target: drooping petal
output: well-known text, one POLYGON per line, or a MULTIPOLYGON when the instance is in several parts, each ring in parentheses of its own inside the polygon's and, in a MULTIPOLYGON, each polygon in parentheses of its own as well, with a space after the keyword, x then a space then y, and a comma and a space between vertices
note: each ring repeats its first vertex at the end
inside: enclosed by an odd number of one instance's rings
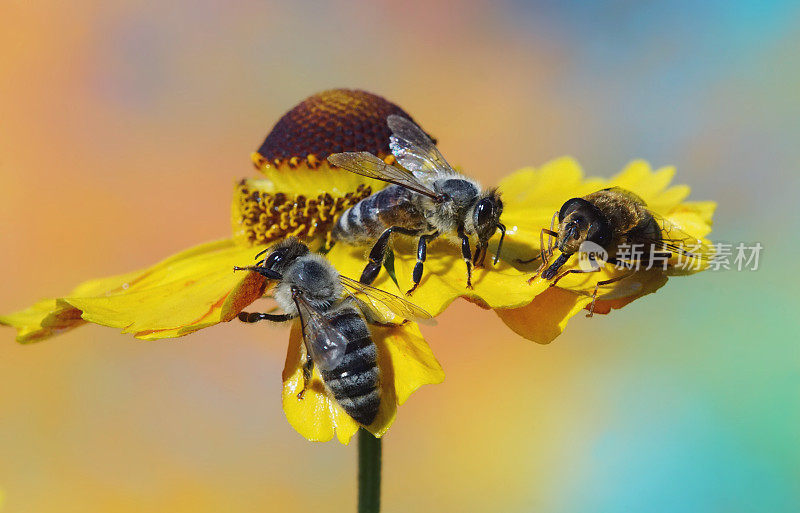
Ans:
POLYGON ((26 309, 4 316, 0 316, 0 324, 17 328, 17 341, 21 343, 36 342, 78 326, 85 322, 81 317, 81 312, 70 305, 61 302, 57 299, 47 299, 38 302, 26 309))
POLYGON ((444 372, 429 346, 424 339, 417 325, 413 323, 409 323, 399 328, 374 328, 373 332, 376 339, 380 339, 379 348, 383 346, 387 349, 382 353, 390 360, 394 376, 395 390, 398 404, 402 405, 410 396, 416 390, 423 385, 430 384, 437 384, 443 382, 445 377, 444 372))
POLYGON ((520 308, 512 309, 497 309, 496 313, 514 332, 525 338, 541 344, 547 344, 551 342, 562 333, 569 319, 588 305, 592 301, 589 297, 571 292, 557 287, 549 287, 540 294, 529 304, 520 308))
POLYGON ((120 329, 141 339, 153 339, 182 336, 202 328, 231 319, 245 306, 262 296, 265 281, 256 273, 234 273, 233 265, 250 265, 259 249, 236 246, 230 239, 197 246, 173 256, 145 270, 83 283, 64 298, 42 301, 30 309, 0 318, 0 322, 18 328, 18 338, 21 342, 39 340, 78 325, 86 321, 120 329))
MULTIPOLYGON (((26 343, 40 341, 86 323, 81 316, 81 311, 70 304, 59 298, 41 300, 28 308, 5 316, 0 316, 0 324, 9 326, 17 329, 17 342, 26 343)), ((141 270, 136 272, 87 281, 76 287, 70 294, 71 296, 103 294, 107 291, 121 289, 124 284, 129 282, 141 274, 141 270)))
POLYGON ((350 439, 356 432, 359 426, 330 396, 317 369, 315 369, 310 383, 306 385, 302 400, 298 395, 304 387, 304 380, 302 366, 305 359, 305 351, 302 344, 302 337, 298 324, 293 322, 290 336, 287 356, 282 376, 283 380, 282 399, 283 409, 290 424, 300 435, 311 441, 330 441, 335 434, 341 443, 348 444, 350 439))
MULTIPOLYGON (((379 438, 386 433, 396 417, 397 405, 403 403, 416 389, 425 384, 435 384, 443 381, 444 373, 414 323, 408 323, 402 326, 384 327, 371 327, 372 337, 376 345, 378 356, 378 364, 381 374, 381 405, 375 421, 371 425, 363 427, 379 438)), ((316 369, 302 397, 297 397, 304 385, 302 363, 306 358, 299 327, 296 322, 292 328, 286 362, 284 367, 282 400, 285 413, 290 424, 301 435, 311 441, 329 441, 335 436, 342 443, 347 445, 359 426, 338 404, 329 393, 316 369)))
MULTIPOLYGON (((496 310, 497 315, 515 332, 525 338, 541 344, 549 343, 562 333, 569 319, 588 308, 592 301, 591 294, 560 287, 549 287, 529 304, 521 308, 496 310)), ((618 309, 645 295, 655 292, 667 282, 667 276, 659 269, 639 271, 622 281, 619 286, 605 292, 598 292, 598 299, 594 308, 594 314, 608 314, 613 309, 618 309)), ((591 283, 592 289, 597 280, 596 276, 591 283)))

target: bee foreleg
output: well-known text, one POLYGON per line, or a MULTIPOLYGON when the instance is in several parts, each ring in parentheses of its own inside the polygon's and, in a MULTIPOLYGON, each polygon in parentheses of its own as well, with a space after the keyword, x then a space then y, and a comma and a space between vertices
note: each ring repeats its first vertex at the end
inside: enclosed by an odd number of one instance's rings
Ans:
POLYGON ((471 251, 469 239, 467 235, 463 232, 463 227, 459 227, 457 232, 458 236, 461 240, 461 245, 462 257, 466 265, 467 269, 467 281, 466 286, 469 290, 473 288, 471 281, 472 268, 471 251))
POLYGON ((302 390, 297 394, 297 399, 302 400, 310 382, 313 374, 314 362, 310 354, 306 353, 306 360, 302 368, 304 382, 302 390))
POLYGON ((288 314, 274 314, 253 312, 251 313, 242 311, 238 315, 238 319, 243 322, 250 323, 254 323, 262 320, 266 320, 274 322, 285 322, 290 320, 294 317, 288 314))
POLYGON ((547 266, 549 262, 549 256, 552 255, 552 246, 551 242, 553 237, 557 236, 557 232, 544 228, 540 230, 540 254, 528 260, 518 260, 518 262, 524 264, 532 262, 540 258, 543 260, 532 277, 528 279, 528 285, 532 284, 540 274, 547 266), (544 237, 545 233, 549 236, 547 249, 545 251, 544 242, 544 237))
POLYGON ((369 285, 377 278, 384 260, 391 234, 394 232, 410 235, 414 235, 418 232, 401 227, 395 226, 387 229, 381 234, 371 249, 369 256, 369 262, 366 266, 361 275, 360 282, 369 285))
POLYGON ((435 239, 439 235, 438 231, 431 234, 423 235, 419 238, 417 252, 417 260, 412 275, 413 286, 405 293, 410 296, 418 286, 421 280, 425 261, 426 259, 427 243, 435 239))

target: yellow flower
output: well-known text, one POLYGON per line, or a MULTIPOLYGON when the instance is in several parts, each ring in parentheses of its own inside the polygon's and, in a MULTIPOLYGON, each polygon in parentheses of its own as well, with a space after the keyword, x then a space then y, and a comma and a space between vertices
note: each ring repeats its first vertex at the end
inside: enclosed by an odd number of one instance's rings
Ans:
MULTIPOLYGON (((24 343, 38 341, 89 322, 116 328, 145 340, 179 337, 236 317, 241 310, 265 294, 265 280, 256 273, 233 273, 233 267, 251 265, 256 254, 274 242, 295 234, 317 249, 327 244, 332 221, 339 213, 384 184, 328 167, 326 155, 341 151, 369 151, 391 160, 388 145, 389 131, 384 119, 390 114, 407 115, 402 109, 379 97, 362 91, 332 90, 312 96, 283 116, 252 159, 266 178, 241 180, 235 184, 232 208, 233 238, 195 246, 142 271, 85 282, 63 297, 43 300, 26 309, 0 318, 0 323, 17 329, 17 341, 24 343)), ((444 373, 413 322, 396 327, 374 328, 373 339, 378 349, 383 390, 381 410, 377 419, 367 429, 377 436, 384 434, 395 418, 397 403, 403 403, 413 391, 425 384, 441 383, 444 373)), ((330 398, 316 375, 302 401, 296 397, 302 376, 299 332, 293 327, 283 378, 283 404, 289 423, 309 440, 331 440, 335 431, 339 440, 346 444, 359 426, 330 398)), ((339 272, 357 279, 361 270, 350 264, 339 272)), ((385 276, 373 286, 396 288, 385 276)))
MULTIPOLYGON (((26 310, 0 318, 0 323, 16 327, 20 343, 40 340, 87 322, 114 327, 146 340, 181 336, 220 322, 230 321, 245 307, 265 294, 265 283, 256 273, 232 273, 233 265, 250 265, 257 252, 288 236, 297 236, 316 250, 322 250, 341 274, 358 280, 367 261, 368 248, 331 243, 330 231, 339 214, 386 184, 329 166, 326 156, 343 151, 367 151, 392 163, 386 117, 391 114, 409 115, 385 100, 361 91, 332 90, 308 98, 280 119, 252 159, 262 177, 237 181, 231 208, 233 238, 192 248, 143 271, 84 283, 63 298, 43 300, 26 310)), ((683 202, 690 190, 685 186, 667 187, 674 171, 670 168, 652 171, 645 162, 633 162, 614 179, 584 178, 577 163, 564 157, 537 169, 522 169, 499 183, 504 209, 501 220, 508 228, 500 261, 493 266, 499 235, 489 243, 485 267, 472 271, 473 289, 466 288, 466 269, 458 247, 445 239, 429 244, 422 281, 410 299, 435 316, 460 296, 485 308, 492 308, 518 334, 544 344, 560 334, 569 318, 588 305, 595 282, 614 274, 613 270, 564 278, 555 288, 542 278, 528 283, 539 263, 518 263, 540 253, 539 235, 565 200, 616 185, 640 195, 651 209, 698 238, 709 233, 714 204, 683 202)), ((378 349, 384 399, 377 420, 367 429, 380 437, 395 418, 396 407, 421 385, 442 382, 444 374, 414 323, 392 328, 375 328, 372 335, 378 349)), ((302 384, 300 333, 293 327, 283 378, 283 406, 290 424, 309 440, 330 440, 334 435, 345 444, 359 426, 330 397, 316 374, 302 400, 296 398, 302 384)), ((668 273, 652 269, 602 288, 595 310, 603 314, 661 287, 668 273)), ((392 240, 392 272, 381 272, 373 286, 396 293, 411 288, 417 241, 401 236, 392 240)))
MULTIPOLYGON (((585 178, 579 165, 571 158, 561 158, 550 162, 538 169, 530 168, 523 169, 509 176, 500 183, 506 205, 503 220, 509 228, 509 247, 505 257, 515 261, 529 259, 540 251, 540 229, 550 227, 552 217, 567 199, 581 197, 604 188, 619 187, 637 194, 646 202, 648 209, 664 218, 683 231, 707 243, 703 238, 711 231, 712 217, 716 204, 712 202, 685 202, 691 190, 685 185, 669 186, 675 171, 671 166, 654 170, 645 161, 633 161, 619 174, 609 180, 597 178, 585 178)), ((568 320, 592 303, 591 295, 597 282, 618 276, 626 272, 606 264, 601 272, 570 275, 559 281, 557 286, 551 287, 551 281, 538 278, 529 286, 535 292, 535 299, 522 308, 496 310, 501 319, 514 331, 524 337, 540 343, 549 343, 562 332, 568 320)), ((600 289, 594 313, 607 313, 613 308, 620 308, 638 298, 655 291, 665 284, 669 275, 690 274, 705 268, 701 261, 698 268, 686 270, 670 267, 665 271, 656 265, 650 270, 640 269, 631 276, 600 289)), ((540 262, 536 261, 524 267, 532 277, 540 262)), ((566 270, 577 268, 577 257, 562 268, 566 270)))

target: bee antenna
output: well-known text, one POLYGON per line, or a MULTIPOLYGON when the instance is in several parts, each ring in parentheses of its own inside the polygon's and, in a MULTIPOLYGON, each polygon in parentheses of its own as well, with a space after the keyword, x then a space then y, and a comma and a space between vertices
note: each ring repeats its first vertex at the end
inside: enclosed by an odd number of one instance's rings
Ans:
POLYGON ((282 275, 279 273, 269 268, 258 266, 245 266, 247 267, 234 266, 233 271, 253 271, 258 273, 267 278, 267 279, 278 280, 282 279, 282 275))
POLYGON ((497 265, 500 255, 502 246, 506 231, 506 226, 498 222, 496 226, 501 232, 500 239, 498 243, 498 247, 493 261, 493 265, 497 265))

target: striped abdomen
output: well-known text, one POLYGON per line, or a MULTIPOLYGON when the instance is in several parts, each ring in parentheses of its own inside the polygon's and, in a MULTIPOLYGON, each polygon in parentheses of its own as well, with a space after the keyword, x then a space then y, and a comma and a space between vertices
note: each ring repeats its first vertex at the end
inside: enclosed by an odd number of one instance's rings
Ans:
POLYGON ((374 240, 386 229, 393 226, 398 226, 412 230, 426 230, 428 226, 422 211, 418 206, 420 195, 406 188, 396 185, 391 185, 362 200, 344 212, 337 221, 332 233, 334 240, 340 240, 350 243, 374 240))
POLYGON ((323 380, 337 402, 341 405, 345 412, 362 425, 368 425, 373 422, 378 412, 381 398, 380 381, 380 373, 377 363, 377 350, 364 320, 355 309, 347 307, 339 310, 329 318, 330 323, 342 333, 348 341, 344 357, 338 366, 330 370, 320 370, 323 380))

